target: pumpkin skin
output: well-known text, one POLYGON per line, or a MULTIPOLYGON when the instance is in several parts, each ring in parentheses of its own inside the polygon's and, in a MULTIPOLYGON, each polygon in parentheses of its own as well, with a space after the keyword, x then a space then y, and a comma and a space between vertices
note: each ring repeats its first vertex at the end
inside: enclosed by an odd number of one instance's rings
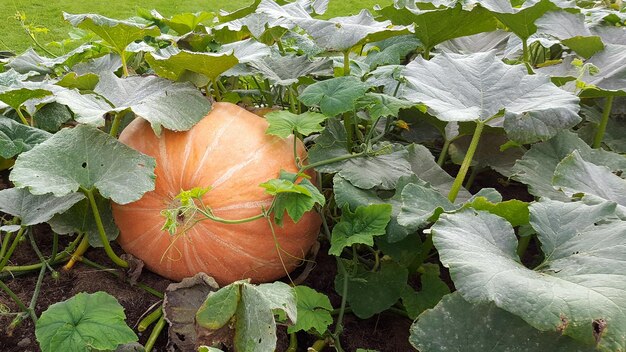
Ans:
MULTIPOLYGON (((212 188, 203 197, 203 202, 212 209, 215 216, 227 219, 242 219, 260 214, 262 207, 269 208, 273 199, 258 185, 278 176, 281 169, 291 172, 297 172, 293 152, 293 136, 284 139, 264 134, 268 125, 266 120, 236 105, 228 103, 215 103, 210 113, 190 130, 185 132, 163 131, 160 137, 156 136, 146 120, 137 118, 124 129, 119 140, 129 146, 156 159, 156 179, 155 190, 147 193, 138 201, 125 205, 113 204, 113 216, 120 230, 119 243, 125 251, 142 260, 148 269, 171 280, 180 280, 202 271, 212 276, 221 286, 248 277, 254 282, 267 282, 283 277, 297 266, 316 240, 321 222, 320 215, 313 211, 306 213, 296 225, 285 215, 283 227, 274 224, 275 240, 268 222, 265 218, 241 224, 224 224, 209 220, 200 221, 184 234, 172 236, 161 228, 166 219, 160 214, 162 210, 178 206, 174 198, 183 190, 189 190, 195 187, 212 188), (276 246, 276 241, 280 244, 283 267, 276 246)), ((298 141, 297 150, 301 160, 305 160, 306 152, 302 143, 298 141)))

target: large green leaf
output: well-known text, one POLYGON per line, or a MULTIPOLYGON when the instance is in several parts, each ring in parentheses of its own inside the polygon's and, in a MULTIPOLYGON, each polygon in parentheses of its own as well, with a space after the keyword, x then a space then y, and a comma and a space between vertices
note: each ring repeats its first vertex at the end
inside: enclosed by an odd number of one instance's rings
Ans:
POLYGON ((384 7, 378 11, 386 18, 391 20, 395 24, 408 25, 415 24, 414 32, 416 37, 422 42, 425 47, 429 49, 442 42, 452 39, 484 32, 489 32, 496 29, 496 22, 490 12, 481 7, 475 7, 472 9, 465 9, 460 5, 448 4, 451 6, 445 6, 435 9, 431 9, 425 10, 410 6, 404 7, 392 6, 384 7))
POLYGON ((346 268, 349 277, 345 277, 341 272, 335 277, 335 291, 341 294, 343 291, 344 280, 347 280, 347 302, 352 309, 354 314, 361 319, 366 319, 391 307, 399 300, 404 290, 408 277, 408 273, 407 269, 393 262, 382 261, 379 270, 373 272, 365 268, 361 265, 348 260, 338 258, 346 268))
POLYGON ((341 255, 343 249, 354 244, 366 244, 373 247, 374 241, 374 236, 380 236, 385 234, 385 230, 390 220, 392 209, 391 205, 387 204, 373 204, 366 206, 358 206, 353 214, 348 207, 345 207, 342 214, 341 221, 334 226, 331 238, 331 246, 329 250, 329 254, 337 256, 341 255))
POLYGON ((365 60, 366 63, 370 65, 370 69, 372 69, 382 65, 399 65, 408 54, 416 50, 420 46, 421 42, 412 35, 399 35, 377 42, 370 43, 365 45, 364 49, 367 53, 365 60))
POLYGON ((69 109, 65 106, 56 102, 52 102, 43 106, 33 115, 34 123, 38 128, 50 132, 57 132, 63 124, 67 122, 73 118, 72 114, 69 109))
POLYGON ((547 200, 530 206, 531 224, 538 234, 545 256, 545 261, 532 271, 524 267, 516 253, 517 241, 512 226, 502 218, 482 212, 466 211, 443 215, 433 227, 433 239, 443 264, 449 269, 456 288, 467 301, 474 303, 493 302, 499 307, 519 316, 537 329, 546 331, 557 330, 587 344, 597 343, 601 350, 612 351, 626 348, 626 313, 623 308, 626 303, 626 256, 622 249, 626 244, 626 221, 600 222, 615 213, 615 204, 607 203, 591 206, 580 203, 564 203, 547 200))
POLYGON ((124 204, 138 200, 146 192, 154 189, 154 159, 146 156, 126 146, 107 134, 93 127, 86 125, 80 125, 74 128, 63 129, 41 144, 29 151, 19 156, 9 178, 18 187, 28 187, 33 194, 52 193, 57 196, 64 196, 81 189, 90 190, 97 189, 105 198, 109 198, 118 203, 124 204))
POLYGON ((31 99, 42 98, 51 95, 54 87, 44 82, 37 82, 25 81, 34 73, 20 74, 12 69, 7 71, 0 73, 0 101, 17 110, 27 101, 31 99))
POLYGON ((355 110, 356 101, 369 90, 370 86, 355 77, 349 76, 343 76, 315 83, 304 89, 298 98, 301 102, 308 106, 315 106, 320 108, 321 112, 328 116, 335 116, 342 113, 355 110))
POLYGON ((65 301, 53 304, 44 311, 35 326, 35 333, 40 346, 43 352, 66 351, 82 351, 90 349, 101 350, 115 350, 119 345, 139 340, 137 336, 126 324, 124 310, 114 297, 104 292, 98 292, 91 294, 82 292, 65 301))
POLYGON ((85 198, 82 194, 75 193, 60 197, 56 197, 52 194, 34 195, 29 192, 25 189, 9 188, 0 191, 0 211, 20 218, 20 224, 23 226, 28 226, 46 222, 52 218, 55 214, 64 212, 71 208, 74 204, 85 198))
POLYGON ((260 59, 249 62, 248 65, 253 71, 260 74, 267 79, 273 84, 283 86, 287 86, 298 82, 299 78, 312 74, 322 73, 326 72, 330 73, 332 68, 332 61, 321 58, 312 60, 305 56, 288 55, 284 56, 276 54, 273 54, 260 59))
POLYGON ((0 114, 0 157, 7 159, 29 150, 49 138, 51 134, 42 130, 19 123, 0 114))
POLYGON ((31 72, 37 72, 43 75, 54 73, 54 69, 61 66, 65 66, 70 67, 79 62, 85 60, 90 57, 102 55, 94 51, 94 46, 90 44, 85 44, 76 48, 61 56, 53 58, 44 57, 38 54, 34 49, 30 48, 21 54, 11 59, 7 66, 20 73, 25 74, 31 72))
POLYGON ((412 345, 421 352, 438 352, 443 350, 453 352, 482 352, 486 351, 515 352, 545 351, 556 352, 590 352, 596 350, 591 347, 582 346, 570 339, 562 336, 555 332, 541 332, 533 328, 517 316, 498 308, 493 304, 471 304, 464 300, 460 294, 454 293, 444 297, 435 308, 426 312, 412 325, 409 339, 412 345))
POLYGON ((504 55, 511 33, 498 29, 498 30, 457 38, 444 42, 436 47, 443 52, 462 54, 471 54, 479 52, 487 52, 495 49, 497 57, 504 55))
POLYGON ((579 152, 575 150, 558 164, 554 172, 553 181, 554 186, 558 187, 562 190, 569 196, 582 193, 606 200, 613 201, 622 206, 626 206, 626 181, 620 177, 613 174, 609 168, 605 166, 600 166, 584 160, 579 152))
POLYGON ((419 58, 407 65, 404 72, 408 85, 401 91, 401 96, 411 101, 423 103, 428 106, 431 114, 444 121, 487 121, 503 110, 505 111, 505 128, 508 132, 513 131, 512 136, 527 142, 533 140, 547 139, 563 128, 572 127, 580 121, 578 114, 578 98, 556 87, 546 75, 529 75, 522 65, 510 66, 497 59, 494 52, 467 55, 449 54, 442 53, 429 61, 419 58), (517 129, 506 128, 513 124, 517 129))
POLYGON ((569 197, 554 188, 552 184, 552 178, 555 170, 560 161, 575 150, 586 160, 592 161, 596 164, 606 166, 613 171, 626 170, 626 159, 621 155, 602 150, 593 149, 573 133, 568 131, 562 131, 553 138, 548 141, 533 145, 529 151, 520 159, 516 163, 512 170, 513 174, 512 178, 528 185, 529 192, 538 197, 545 197, 557 200, 568 201, 569 197))
MULTIPOLYGON (((99 229, 94 217, 93 211, 87 198, 73 205, 69 210, 53 217, 48 222, 54 232, 60 234, 66 234, 83 233, 87 236, 89 243, 92 247, 104 247, 101 239, 99 229)), ((111 201, 98 195, 95 199, 104 230, 108 240, 111 241, 115 240, 119 234, 119 230, 114 220, 111 207, 111 201)))
POLYGON ((295 286, 294 288, 297 300, 297 314, 298 318, 295 325, 288 327, 288 332, 307 331, 314 330, 318 335, 323 335, 333 321, 331 314, 333 308, 328 297, 324 294, 318 292, 306 286, 295 286))
POLYGON ((604 45, 600 37, 592 34, 585 24, 585 19, 583 14, 576 14, 561 10, 561 11, 549 11, 536 21, 539 32, 558 39, 565 45, 584 58, 588 58, 597 52, 603 49, 604 45))
POLYGON ((239 62, 233 53, 222 53, 218 54, 210 53, 193 52, 179 49, 173 46, 169 46, 156 52, 147 55, 146 60, 157 74, 163 77, 173 80, 178 80, 187 71, 198 73, 207 77, 210 81, 214 81, 218 76, 235 65, 239 62))
POLYGON ((156 37, 161 34, 160 30, 155 26, 148 27, 138 23, 127 21, 123 21, 112 19, 96 14, 75 14, 63 13, 64 19, 74 26, 83 29, 91 31, 98 35, 118 53, 124 52, 127 46, 136 40, 142 39, 147 36, 156 37))

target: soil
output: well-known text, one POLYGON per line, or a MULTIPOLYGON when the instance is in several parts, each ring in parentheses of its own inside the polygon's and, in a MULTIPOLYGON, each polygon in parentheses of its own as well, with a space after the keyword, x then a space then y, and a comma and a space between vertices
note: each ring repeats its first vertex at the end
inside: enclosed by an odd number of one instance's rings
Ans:
MULTIPOLYGON (((52 304, 69 298, 80 292, 89 292, 104 291, 116 297, 125 310, 127 324, 134 328, 150 308, 161 300, 146 292, 123 281, 105 270, 95 269, 79 262, 70 272, 59 270, 61 277, 55 281, 47 272, 35 310, 38 316, 52 304)), ((408 340, 411 320, 395 314, 385 312, 366 320, 361 320, 348 313, 344 318, 344 327, 341 337, 342 346, 345 351, 355 351, 359 348, 381 351, 414 351, 408 340)), ((29 352, 40 351, 34 333, 34 327, 31 319, 26 319, 13 331, 6 330, 15 314, 2 314, 3 311, 18 312, 18 307, 9 296, 0 290, 0 326, 5 330, 0 330, 0 352, 29 352)), ((327 248, 322 247, 316 259, 316 265, 303 284, 313 288, 328 295, 334 307, 340 306, 340 296, 334 291, 334 278, 336 274, 336 266, 335 259, 327 254, 327 248)), ((498 182, 497 177, 488 173, 477 177, 474 187, 496 186, 506 199, 515 198, 525 200, 530 200, 524 186, 513 183, 498 182)), ((36 283, 37 273, 32 273, 22 276, 2 280, 16 293, 25 304, 29 303, 36 283)), ((28 243, 24 240, 11 258, 11 265, 22 265, 40 262, 28 243)), ((47 224, 32 228, 36 242, 44 254, 48 255, 51 250, 52 234, 47 224)), ((138 281, 162 292, 172 282, 148 271, 143 271, 138 281)), ((115 267, 102 250, 90 249, 85 256, 92 261, 110 267, 115 267)), ((314 336, 301 332, 297 334, 299 351, 304 351, 316 341, 314 336)), ((288 345, 288 336, 284 327, 279 327, 277 351, 284 351, 288 345)), ((167 338, 165 330, 160 336, 153 351, 166 351, 167 338)), ((9 187, 6 172, 0 172, 0 189, 9 187)), ((140 343, 145 344, 151 329, 146 332, 138 334, 140 343)), ((531 243, 528 255, 536 255, 538 249, 531 243)), ((444 270, 441 277, 452 285, 448 273, 444 270)), ((69 238, 61 236, 61 249, 69 242, 69 238)), ((113 250, 120 255, 123 251, 114 243, 113 250)), ((332 347, 327 347, 326 351, 333 351, 332 347)))

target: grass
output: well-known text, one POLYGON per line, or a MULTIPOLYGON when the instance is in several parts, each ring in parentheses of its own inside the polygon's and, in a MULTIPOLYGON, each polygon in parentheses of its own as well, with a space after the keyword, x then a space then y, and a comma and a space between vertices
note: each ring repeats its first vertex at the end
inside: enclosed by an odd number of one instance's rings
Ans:
MULTIPOLYGON (((187 12, 210 11, 216 12, 220 10, 232 11, 250 4, 253 0, 232 0, 228 1, 210 0, 120 0, 99 1, 93 0, 86 1, 64 0, 0 0, 0 16, 4 16, 0 21, 0 51, 10 51, 19 53, 34 45, 15 17, 16 12, 24 13, 28 23, 47 29, 47 33, 41 32, 36 34, 38 40, 42 43, 57 41, 67 38, 67 33, 72 27, 63 20, 62 13, 97 13, 108 17, 120 19, 128 18, 136 15, 139 8, 158 10, 163 16, 170 16, 177 13, 187 12)), ((376 4, 386 5, 391 3, 391 0, 331 0, 328 11, 325 17, 342 16, 358 13, 362 8, 370 9, 376 4)), ((59 49, 50 47, 51 51, 60 54, 59 49)))

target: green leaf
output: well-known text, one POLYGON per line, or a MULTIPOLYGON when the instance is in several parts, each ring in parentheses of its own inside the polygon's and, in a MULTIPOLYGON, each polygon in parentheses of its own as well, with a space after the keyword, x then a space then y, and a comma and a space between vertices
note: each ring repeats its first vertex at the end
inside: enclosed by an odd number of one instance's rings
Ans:
POLYGON ((11 59, 7 66, 22 74, 26 74, 30 72, 36 72, 42 75, 50 74, 54 73, 55 69, 65 66, 70 67, 79 62, 86 60, 91 57, 102 55, 97 53, 94 46, 90 44, 84 44, 62 56, 51 58, 40 56, 34 49, 30 48, 21 54, 11 59))
POLYGON ((55 84, 69 89, 88 90, 94 90, 96 86, 99 81, 98 75, 91 73, 87 73, 83 75, 79 75, 75 72, 70 72, 65 75, 57 82, 55 84))
POLYGON ((402 206, 400 214, 398 216, 398 223, 403 226, 408 228, 413 231, 427 224, 433 216, 437 216, 443 212, 456 210, 458 207, 452 203, 442 194, 428 185, 418 184, 411 183, 405 186, 401 193, 402 201, 402 206))
POLYGON ((585 16, 580 13, 575 14, 561 10, 548 12, 536 21, 536 25, 540 33, 545 34, 558 39, 565 45, 586 59, 590 58, 595 53, 604 49, 604 45, 600 37, 592 34, 585 24, 585 16))
POLYGON ((20 74, 12 69, 8 71, 0 73, 0 102, 2 102, 17 110, 27 101, 31 99, 42 98, 52 94, 50 85, 40 82, 30 82, 25 80, 33 74, 20 74))
POLYGON ((43 352, 62 351, 81 351, 87 348, 99 350, 113 350, 119 345, 138 340, 137 335, 124 323, 125 317, 124 310, 114 297, 104 292, 97 292, 92 294, 80 293, 65 301, 53 304, 44 311, 35 326, 35 333, 40 346, 43 352))
POLYGON ((307 179, 303 179, 297 184, 293 184, 297 177, 296 174, 289 173, 281 170, 280 179, 275 179, 261 185, 268 193, 276 196, 274 203, 274 221, 282 227, 285 211, 293 221, 298 222, 306 212, 311 211, 316 204, 325 205, 325 198, 315 186, 307 179))
POLYGON ((559 0, 550 0, 528 1, 522 2, 520 7, 519 1, 503 0, 483 0, 478 2, 480 5, 488 10, 511 31, 523 40, 527 39, 538 30, 535 21, 540 18, 548 11, 560 9, 559 4, 559 0))
POLYGON ((504 109, 505 113, 505 130, 507 127, 507 121, 518 128, 512 136, 520 138, 526 141, 547 139, 564 127, 572 127, 580 121, 578 114, 578 98, 556 87, 547 76, 537 75, 529 75, 522 65, 510 66, 497 59, 494 52, 467 55, 441 54, 429 61, 419 58, 407 65, 404 73, 408 83, 401 93, 401 97, 411 101, 423 103, 428 106, 431 114, 444 121, 488 121, 504 109), (552 126, 554 118, 558 117, 556 127, 550 128, 537 128, 538 120, 546 126, 552 126), (532 116, 532 122, 519 122, 532 116))
POLYGON ((29 150, 41 143, 50 138, 51 134, 42 130, 19 123, 0 114, 0 157, 7 159, 29 150))
POLYGON ((77 191, 81 188, 87 190, 98 189, 103 196, 123 205, 137 200, 146 192, 154 189, 154 159, 141 154, 119 142, 114 138, 96 128, 86 125, 80 125, 74 128, 63 129, 41 144, 29 151, 20 155, 9 178, 18 187, 28 187, 33 194, 53 193, 57 196, 63 196, 77 191), (132 184, 127 180, 133 180, 132 184))
POLYGON ((611 95, 618 96, 626 96, 626 45, 606 44, 604 50, 598 52, 584 63, 596 66, 599 70, 598 74, 591 75, 586 71, 581 80, 585 82, 586 87, 580 94, 581 97, 602 97, 611 95))
POLYGON ((268 113, 265 117, 269 123, 269 126, 266 131, 266 134, 275 135, 284 138, 286 138, 295 132, 303 136, 306 136, 316 132, 320 132, 325 128, 320 125, 327 117, 321 114, 312 112, 307 112, 300 114, 294 114, 285 110, 268 113))
POLYGON ((252 70, 270 81, 273 85, 288 86, 298 82, 300 77, 327 72, 332 72, 332 61, 324 58, 311 59, 306 56, 302 56, 288 55, 284 56, 275 53, 250 62, 247 64, 252 70))
POLYGON ((57 132, 63 124, 72 119, 72 115, 69 109, 65 106, 56 102, 52 102, 43 106, 33 115, 34 123, 38 128, 50 132, 57 132))
POLYGON ((552 185, 552 178, 558 164, 567 156, 575 150, 586 160, 592 160, 598 165, 602 165, 606 166, 613 171, 626 170, 626 160, 623 156, 600 149, 593 149, 573 133, 568 131, 562 131, 549 141, 544 142, 533 145, 529 151, 519 160, 516 163, 512 170, 513 174, 512 178, 520 182, 527 184, 530 193, 538 197, 545 197, 557 200, 568 201, 569 197, 557 190, 552 185))
POLYGON ((169 18, 162 19, 163 23, 174 30, 179 34, 185 34, 189 32, 193 32, 201 23, 213 19, 215 14, 211 12, 201 11, 194 13, 182 13, 176 14, 169 18))
POLYGON ((500 217, 482 212, 477 213, 468 210, 453 214, 443 214, 432 229, 434 243, 439 252, 442 263, 449 269, 456 288, 466 300, 472 303, 493 302, 499 307, 519 316, 535 328, 545 331, 556 330, 584 343, 591 344, 598 343, 601 350, 617 350, 626 348, 626 314, 622 308, 626 303, 626 258, 622 249, 626 244, 626 221, 600 222, 615 213, 615 204, 607 203, 591 206, 578 203, 564 203, 553 201, 543 201, 530 206, 531 224, 538 234, 546 260, 532 271, 524 267, 516 253, 517 240, 511 225, 500 217))
POLYGON ((0 191, 0 211, 21 218, 20 224, 23 226, 28 226, 46 222, 56 214, 65 212, 86 196, 75 193, 60 197, 56 197, 52 194, 38 195, 33 195, 25 189, 9 188, 0 191))
POLYGON ((75 15, 63 12, 64 19, 69 22, 72 26, 91 31, 99 36, 119 54, 123 53, 128 45, 134 41, 142 39, 147 36, 156 37, 161 34, 160 30, 155 26, 147 27, 138 23, 128 21, 124 21, 112 19, 96 14, 79 14, 75 15))
POLYGON ((369 64, 371 69, 384 65, 400 65, 402 60, 410 53, 416 50, 422 43, 412 35, 400 35, 377 42, 366 44, 364 50, 368 53, 364 61, 369 64))
POLYGON ((446 283, 440 278, 440 268, 438 264, 424 263, 420 269, 422 271, 420 277, 420 290, 416 291, 409 285, 405 285, 405 290, 402 295, 402 302, 410 318, 414 319, 424 311, 433 308, 446 295, 450 293, 450 290, 446 283))
POLYGON ((324 334, 333 321, 331 314, 333 308, 328 297, 324 294, 318 292, 306 286, 295 286, 294 288, 297 300, 297 313, 298 319, 295 325, 288 327, 288 332, 293 333, 299 331, 308 331, 313 330, 320 336, 324 334))
POLYGON ((235 65, 239 62, 233 53, 221 53, 217 54, 211 53, 193 52, 179 49, 173 46, 170 46, 152 53, 146 54, 146 60, 150 66, 159 76, 173 80, 178 80, 188 71, 197 73, 206 76, 209 81, 213 81, 223 73, 235 65))
MULTIPOLYGON (((65 234, 84 233, 87 237, 91 246, 96 247, 103 247, 103 245, 98 228, 91 206, 88 199, 84 199, 76 204, 66 211, 53 217, 48 222, 54 232, 60 234, 65 234)), ((111 201, 96 194, 95 199, 104 229, 108 240, 113 241, 119 236, 119 231, 112 214, 111 201)))
POLYGON ((100 81, 94 91, 104 97, 116 107, 110 110, 118 112, 129 109, 139 116, 149 121, 155 133, 159 134, 163 126, 169 130, 180 131, 188 130, 206 115, 211 110, 211 104, 199 91, 190 84, 175 83, 168 80, 152 76, 141 77, 118 78, 113 74, 100 74, 100 81))
POLYGON ((529 224, 529 203, 514 199, 502 202, 492 202, 484 197, 475 197, 470 202, 465 205, 477 210, 486 211, 492 214, 497 215, 507 220, 514 227, 529 224))
POLYGON ((579 152, 575 150, 562 160, 556 167, 552 181, 554 186, 558 187, 569 196, 571 196, 581 193, 598 197, 604 200, 608 200, 613 201, 622 206, 626 206, 626 181, 612 173, 610 169, 605 166, 600 166, 584 160, 579 152))
POLYGON ((252 285, 243 283, 241 301, 237 309, 236 320, 235 349, 241 351, 257 351, 261 352, 274 350, 276 346, 276 326, 273 311, 277 309, 284 311, 291 322, 296 322, 297 313, 296 298, 293 288, 282 282, 275 282, 270 284, 252 285))
POLYGON ((434 309, 424 312, 411 327, 409 341, 417 349, 422 352, 438 352, 442 350, 453 352, 472 352, 495 351, 517 352, 540 351, 563 352, 592 352, 595 348, 582 346, 568 338, 560 336, 557 332, 541 332, 533 328, 517 316, 498 308, 493 304, 471 304, 464 300, 460 294, 454 293, 444 297, 434 309))
POLYGON ((365 94, 369 90, 370 86, 355 77, 349 76, 342 76, 319 82, 306 87, 299 96, 298 99, 307 106, 312 106, 319 107, 321 112, 328 116, 335 116, 345 112, 349 112, 355 110, 357 100, 365 94))
POLYGON ((378 271, 373 272, 360 265, 348 260, 338 258, 346 268, 350 276, 346 277, 340 272, 335 279, 335 289, 338 293, 342 292, 344 280, 347 280, 348 289, 347 292, 347 302, 352 309, 354 314, 361 319, 366 319, 371 317, 375 314, 382 312, 394 305, 400 298, 405 288, 408 277, 408 273, 407 269, 393 262, 389 262, 383 261, 378 271))
POLYGON ((368 111, 371 119, 375 119, 383 117, 398 117, 400 109, 407 109, 416 105, 415 103, 400 99, 386 94, 374 93, 367 93, 357 101, 357 108, 368 111))
POLYGON ((392 208, 390 204, 374 204, 367 206, 358 206, 353 214, 346 206, 343 210, 341 221, 334 226, 331 238, 331 246, 328 253, 336 256, 340 256, 343 249, 357 243, 373 246, 374 242, 374 236, 380 236, 385 234, 386 227, 390 220, 392 208))
POLYGON ((416 8, 392 6, 388 6, 378 11, 386 18, 390 19, 394 24, 410 25, 415 23, 415 35, 423 44, 423 46, 429 49, 440 43, 454 38, 461 37, 483 32, 489 32, 496 29, 496 22, 491 14, 483 8, 477 6, 470 10, 465 9, 460 5, 449 4, 452 6, 431 10, 421 10, 416 8))
POLYGON ((202 305, 201 305, 196 314, 196 324, 208 330, 217 330, 225 326, 235 314, 241 297, 239 285, 229 285, 217 291, 210 292, 202 305))
POLYGON ((507 43, 510 39, 511 33, 500 29, 494 31, 481 33, 449 40, 438 45, 437 49, 443 52, 459 54, 471 54, 479 52, 487 52, 495 49, 497 57, 503 56, 507 47, 507 43))

